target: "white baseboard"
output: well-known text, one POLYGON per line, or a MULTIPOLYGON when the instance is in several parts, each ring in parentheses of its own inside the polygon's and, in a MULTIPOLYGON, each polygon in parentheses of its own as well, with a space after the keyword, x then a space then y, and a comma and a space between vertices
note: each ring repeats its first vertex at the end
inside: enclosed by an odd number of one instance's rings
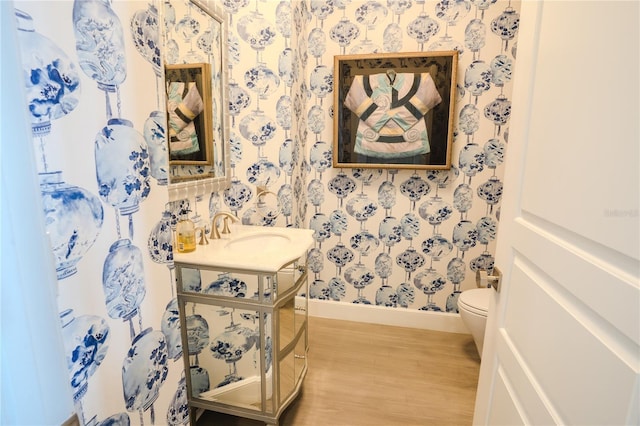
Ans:
POLYGON ((381 307, 376 305, 364 305, 352 303, 309 299, 309 315, 314 317, 370 323, 385 325, 433 330, 446 332, 470 334, 458 314, 439 312, 427 312, 414 309, 381 307))

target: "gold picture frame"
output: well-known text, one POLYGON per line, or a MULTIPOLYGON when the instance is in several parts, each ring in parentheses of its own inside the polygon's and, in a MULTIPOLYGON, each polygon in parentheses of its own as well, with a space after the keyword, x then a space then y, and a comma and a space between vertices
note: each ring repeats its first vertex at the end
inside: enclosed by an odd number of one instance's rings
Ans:
POLYGON ((451 158, 458 58, 458 51, 435 51, 431 52, 386 54, 337 55, 334 59, 334 131, 333 166, 337 168, 447 169, 451 168, 451 158))
POLYGON ((209 166, 213 165, 213 118, 211 92, 211 72, 209 63, 193 63, 189 64, 165 64, 165 79, 167 98, 167 118, 168 122, 167 137, 169 148, 169 165, 194 165, 209 166))

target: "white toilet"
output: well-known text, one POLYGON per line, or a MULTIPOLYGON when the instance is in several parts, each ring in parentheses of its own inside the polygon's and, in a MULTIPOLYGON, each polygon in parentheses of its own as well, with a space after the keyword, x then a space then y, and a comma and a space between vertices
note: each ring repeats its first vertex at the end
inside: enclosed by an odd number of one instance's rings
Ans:
POLYGON ((490 288, 477 288, 464 291, 460 294, 458 301, 458 309, 462 320, 472 335, 480 357, 482 356, 483 345, 486 325, 487 315, 489 307, 491 294, 494 290, 490 288))

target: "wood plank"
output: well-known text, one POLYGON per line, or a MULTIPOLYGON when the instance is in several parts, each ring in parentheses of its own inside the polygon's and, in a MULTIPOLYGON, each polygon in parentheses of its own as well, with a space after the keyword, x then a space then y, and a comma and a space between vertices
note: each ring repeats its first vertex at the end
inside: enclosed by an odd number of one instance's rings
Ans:
MULTIPOLYGON (((344 425, 348 426, 401 425, 470 425, 472 420, 480 361, 471 335, 309 317, 309 369, 300 394, 280 417, 280 426, 344 425)), ((261 422, 207 411, 198 422, 198 426, 220 425, 231 426, 258 426, 261 422)))

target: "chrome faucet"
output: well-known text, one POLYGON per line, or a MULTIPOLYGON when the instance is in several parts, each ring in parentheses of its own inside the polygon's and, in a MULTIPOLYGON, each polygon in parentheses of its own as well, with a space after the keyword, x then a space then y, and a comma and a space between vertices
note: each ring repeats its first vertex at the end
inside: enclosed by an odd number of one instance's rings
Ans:
POLYGON ((231 213, 226 211, 222 211, 215 214, 212 220, 212 223, 210 237, 212 239, 220 239, 222 235, 230 234, 231 232, 228 222, 230 218, 233 222, 239 222, 239 219, 231 213), (219 231, 218 226, 218 221, 219 217, 223 219, 223 228, 221 232, 219 231))

